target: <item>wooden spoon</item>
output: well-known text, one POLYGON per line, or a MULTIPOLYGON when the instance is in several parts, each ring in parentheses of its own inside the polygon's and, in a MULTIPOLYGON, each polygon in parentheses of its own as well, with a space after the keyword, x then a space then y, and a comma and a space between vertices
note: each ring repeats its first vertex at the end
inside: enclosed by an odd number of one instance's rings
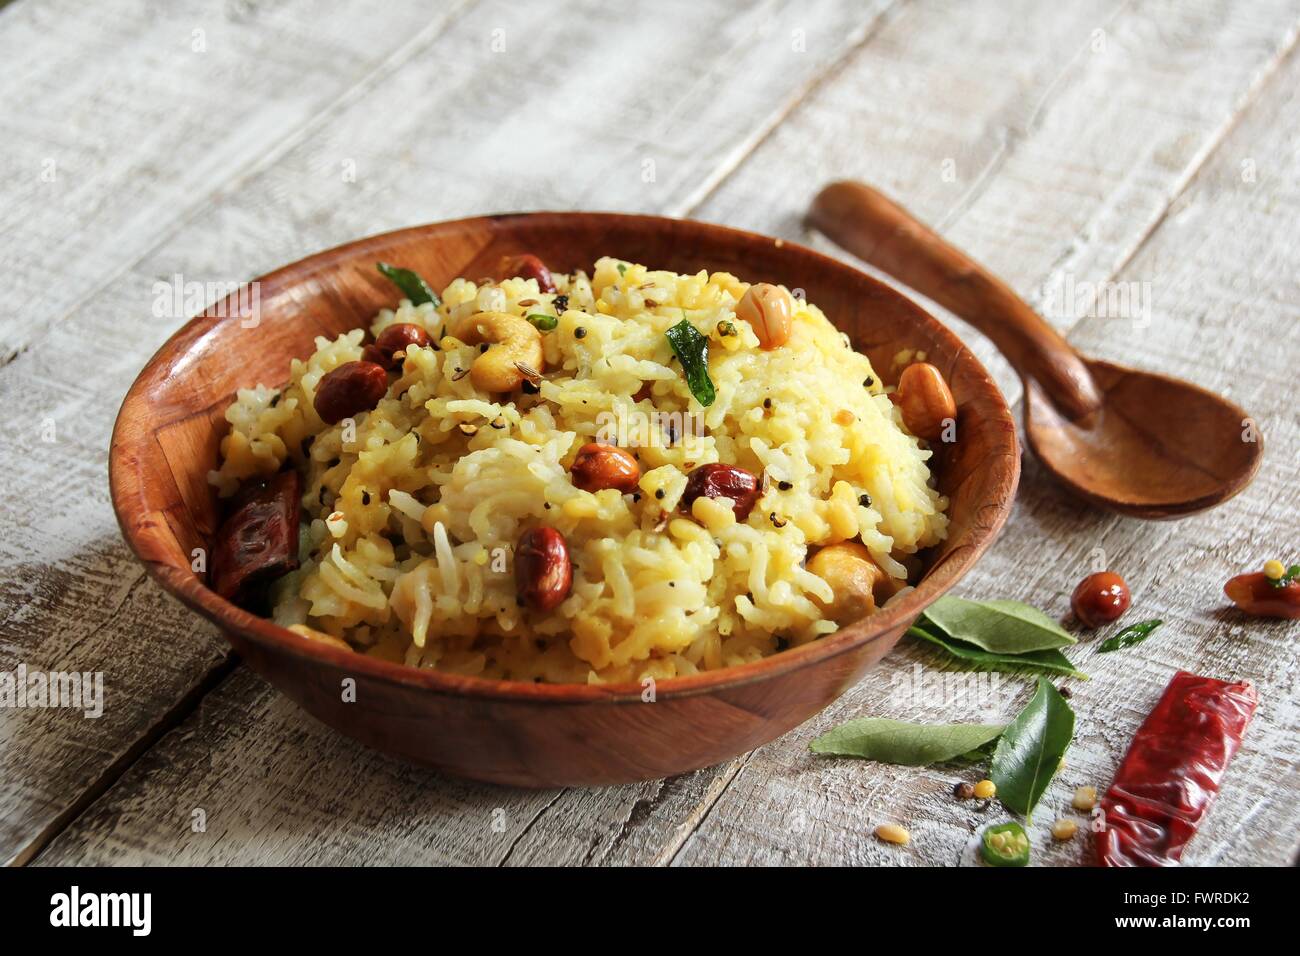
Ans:
POLYGON ((1024 431, 1038 459, 1059 481, 1087 500, 1126 515, 1148 519, 1174 518, 1212 507, 1240 492, 1255 475, 1262 457, 1263 437, 1245 411, 1218 395, 1184 381, 1081 356, 1006 285, 880 193, 860 183, 844 181, 828 185, 814 200, 809 219, 843 248, 954 312, 989 337, 1020 374, 1025 390, 1024 431))

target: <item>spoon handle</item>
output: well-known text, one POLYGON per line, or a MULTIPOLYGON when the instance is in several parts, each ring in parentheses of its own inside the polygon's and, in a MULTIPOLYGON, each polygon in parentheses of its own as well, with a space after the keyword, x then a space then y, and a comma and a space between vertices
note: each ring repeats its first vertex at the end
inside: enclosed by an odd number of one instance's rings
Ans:
POLYGON ((1022 377, 1034 378, 1061 412, 1073 421, 1088 416, 1101 405, 1101 396, 1084 361, 1052 326, 1042 319, 1006 285, 884 195, 862 183, 843 181, 826 186, 815 199, 810 214, 811 222, 843 248, 952 311, 989 337, 1022 377))

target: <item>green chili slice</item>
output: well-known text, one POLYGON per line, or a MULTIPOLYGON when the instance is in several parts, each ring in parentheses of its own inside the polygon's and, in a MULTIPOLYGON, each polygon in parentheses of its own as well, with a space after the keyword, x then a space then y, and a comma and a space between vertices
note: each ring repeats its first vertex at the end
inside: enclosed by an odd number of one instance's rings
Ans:
POLYGON ((384 262, 378 262, 377 270, 392 281, 412 304, 417 306, 426 303, 432 303, 435 308, 441 305, 441 300, 424 279, 412 270, 396 267, 384 262))
POLYGON ((526 319, 540 331, 550 331, 555 329, 558 324, 558 317, 540 313, 533 313, 525 316, 526 319))
POLYGON ((708 372, 708 339, 697 330, 686 318, 665 333, 676 355, 681 362, 687 383, 694 397, 705 407, 711 405, 716 397, 716 391, 708 372))
POLYGON ((987 864, 997 867, 1016 867, 1025 866, 1029 862, 1030 846, 1028 838, 1022 826, 1015 821, 990 827, 984 831, 981 844, 981 856, 987 864))

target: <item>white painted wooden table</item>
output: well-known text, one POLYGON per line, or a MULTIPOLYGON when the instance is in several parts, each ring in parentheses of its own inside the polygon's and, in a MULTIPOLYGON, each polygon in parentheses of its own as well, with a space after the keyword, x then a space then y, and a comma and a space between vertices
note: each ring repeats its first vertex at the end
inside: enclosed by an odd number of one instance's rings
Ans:
MULTIPOLYGON (((1264 467, 1250 489, 1221 509, 1176 523, 1146 524, 1089 511, 1050 485, 1029 458, 1012 522, 960 593, 1021 598, 1060 615, 1098 548, 1131 582, 1140 614, 1168 622, 1149 642, 1119 655, 1073 652, 1093 681, 1071 682, 1080 733, 1040 815, 1049 821, 1077 783, 1107 784, 1134 731, 1176 668, 1255 681, 1263 703, 1218 803, 1186 855, 1195 864, 1290 864, 1300 843, 1299 625, 1249 621, 1223 609, 1222 581, 1271 557, 1297 558, 1300 438, 1295 381, 1300 359, 1300 1, 1289 0, 902 2, 659 2, 636 14, 601 2, 279 2, 21 2, 0 8, 0 409, 0 669, 103 671, 107 698, 99 720, 56 709, 0 710, 0 858, 19 863, 957 864, 981 814, 949 797, 953 774, 811 758, 806 743, 836 722, 863 713, 930 721, 961 718, 940 705, 900 707, 890 690, 918 664, 935 673, 945 665, 933 652, 905 644, 822 716, 754 753, 677 779, 603 790, 515 791, 450 780, 367 751, 314 723, 232 658, 221 636, 150 583, 121 542, 109 504, 105 468, 109 431, 126 386, 184 316, 153 315, 155 281, 239 282, 318 249, 398 226, 491 211, 547 208, 632 210, 701 218, 784 237, 841 255, 800 221, 809 199, 830 178, 859 178, 885 189, 1009 281, 1088 353, 1190 378, 1226 392, 1254 413, 1268 443, 1264 467), (1138 294, 1126 316, 1070 305, 1087 282, 1138 294), (912 846, 888 848, 869 836, 877 822, 910 825, 912 846)), ((956 323, 1015 401, 1020 384, 979 335, 956 323)), ((1087 840, 1035 851, 1044 863, 1091 862, 1087 840)))

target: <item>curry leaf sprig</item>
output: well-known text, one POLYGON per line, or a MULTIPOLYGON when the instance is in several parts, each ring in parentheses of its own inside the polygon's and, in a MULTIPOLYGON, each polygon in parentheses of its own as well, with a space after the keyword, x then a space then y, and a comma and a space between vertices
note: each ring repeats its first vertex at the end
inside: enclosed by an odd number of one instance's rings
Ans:
POLYGON ((1052 672, 1087 680, 1087 675, 1077 670, 1063 653, 1055 649, 1047 649, 1019 654, 996 653, 937 634, 919 625, 914 625, 907 631, 908 635, 926 641, 944 649, 948 654, 979 669, 1002 671, 1024 668, 1052 672))
POLYGON ((1037 609, 1017 601, 999 600, 979 602, 948 596, 936 600, 908 632, 912 636, 941 647, 953 657, 976 668, 1002 671, 1023 668, 1046 671, 1087 679, 1086 675, 1076 669, 1059 649, 1076 643, 1076 639, 1045 614, 1037 609))
POLYGON ((962 724, 924 725, 889 719, 868 717, 852 720, 833 729, 812 742, 810 748, 815 754, 847 756, 906 766, 922 766, 953 761, 975 753, 1000 736, 1003 725, 962 724))
POLYGON ((385 262, 377 262, 377 270, 392 281, 412 304, 416 306, 430 302, 437 309, 441 304, 440 298, 420 275, 409 269, 395 267, 385 262))
POLYGON ((1047 680, 1039 678, 1036 693, 1027 705, 1005 729, 999 738, 990 769, 990 778, 996 786, 998 797, 1007 808, 1028 818, 1059 767, 1073 737, 1075 722, 1075 714, 1058 690, 1047 680))
POLYGON ((696 400, 704 407, 710 406, 716 398, 716 390, 708 372, 708 339, 697 330, 686 318, 665 332, 675 354, 681 362, 688 386, 696 400))
POLYGON ((918 724, 882 718, 860 718, 840 725, 810 743, 811 752, 823 755, 853 757, 906 766, 922 766, 988 758, 988 746, 994 745, 990 774, 1002 802, 1013 811, 1029 816, 1056 772, 1074 735, 1075 715, 1059 691, 1048 681, 1039 677, 1036 693, 1022 711, 1007 725, 975 724, 918 724))

